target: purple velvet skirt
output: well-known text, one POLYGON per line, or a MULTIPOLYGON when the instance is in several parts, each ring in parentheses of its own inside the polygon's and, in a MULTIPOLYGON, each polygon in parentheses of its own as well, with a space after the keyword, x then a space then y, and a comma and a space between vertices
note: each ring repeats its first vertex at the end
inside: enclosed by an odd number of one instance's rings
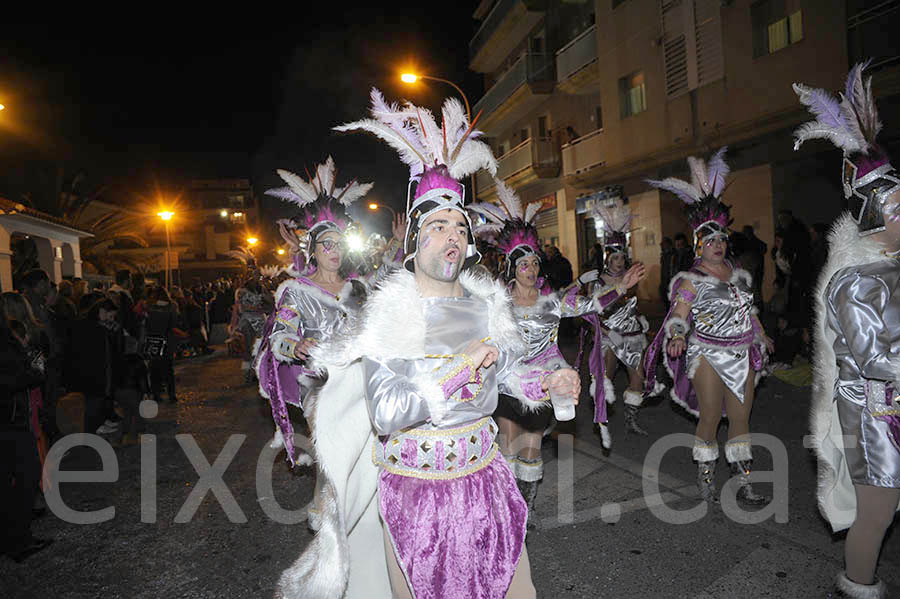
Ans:
POLYGON ((497 452, 493 460, 481 470, 458 478, 443 480, 429 480, 394 474, 383 470, 380 475, 379 487, 381 515, 388 529, 397 558, 416 599, 504 599, 524 547, 527 516, 527 506, 503 457, 497 452))

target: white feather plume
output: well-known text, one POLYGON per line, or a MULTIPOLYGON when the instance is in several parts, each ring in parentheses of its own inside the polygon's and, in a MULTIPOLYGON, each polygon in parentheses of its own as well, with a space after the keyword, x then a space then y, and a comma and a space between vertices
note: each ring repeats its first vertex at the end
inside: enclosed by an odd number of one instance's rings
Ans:
POLYGON ((675 177, 669 177, 662 180, 655 180, 649 179, 645 181, 653 187, 672 192, 687 204, 692 204, 698 201, 703 197, 700 190, 696 187, 687 182, 675 177))
POLYGON ((524 219, 526 223, 532 223, 534 218, 543 206, 541 202, 533 202, 528 204, 525 210, 525 215, 524 219))
POLYGON ((297 199, 291 199, 291 201, 301 207, 316 200, 318 193, 315 187, 304 180, 299 176, 289 171, 282 169, 278 169, 277 173, 281 178, 296 195, 297 199))
POLYGON ((334 194, 341 204, 345 206, 349 206, 354 202, 362 198, 373 188, 374 184, 372 183, 361 184, 354 180, 345 187, 337 189, 334 194))
POLYGON ((512 189, 499 179, 495 179, 497 195, 498 199, 507 212, 509 219, 519 219, 524 220, 524 214, 520 198, 512 189))
POLYGON ((452 177, 459 180, 481 169, 488 170, 492 175, 496 173, 497 163, 488 145, 475 139, 480 134, 470 124, 458 100, 451 98, 446 100, 442 108, 440 126, 430 111, 407 102, 401 107, 396 104, 387 104, 379 90, 373 89, 370 96, 372 101, 370 112, 371 118, 348 123, 333 128, 338 131, 365 130, 385 141, 398 152, 402 161, 410 167, 411 178, 421 173, 426 169, 443 163, 452 177))
POLYGON ((691 184, 701 191, 701 198, 710 195, 710 188, 708 182, 708 175, 705 162, 703 159, 695 157, 688 157, 687 160, 691 174, 691 184))
POLYGON ((601 205, 596 207, 594 211, 602 220, 605 229, 622 233, 627 233, 630 229, 631 223, 634 217, 631 212, 630 207, 625 205, 622 200, 617 198, 614 202, 608 205, 601 205))
POLYGON ((335 188, 336 178, 336 167, 333 159, 330 155, 324 163, 317 165, 314 175, 310 181, 306 181, 300 176, 292 172, 278 168, 277 173, 289 187, 270 190, 266 190, 266 194, 291 202, 301 208, 314 202, 319 198, 323 196, 336 199, 345 207, 350 205, 364 196, 372 189, 373 183, 360 184, 355 179, 342 188, 335 188))
POLYGON ((318 165, 316 171, 316 176, 314 182, 317 186, 319 192, 327 196, 331 196, 334 192, 335 178, 336 173, 335 164, 333 159, 330 155, 325 162, 318 165))

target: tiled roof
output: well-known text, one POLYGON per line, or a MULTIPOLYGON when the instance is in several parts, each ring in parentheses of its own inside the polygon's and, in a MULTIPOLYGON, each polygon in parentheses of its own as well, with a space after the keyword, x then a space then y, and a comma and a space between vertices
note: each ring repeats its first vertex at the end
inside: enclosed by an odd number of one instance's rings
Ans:
POLYGON ((64 226, 71 229, 81 231, 81 229, 77 229, 74 225, 66 220, 43 212, 13 201, 0 197, 0 214, 21 214, 29 216, 54 224, 64 226))

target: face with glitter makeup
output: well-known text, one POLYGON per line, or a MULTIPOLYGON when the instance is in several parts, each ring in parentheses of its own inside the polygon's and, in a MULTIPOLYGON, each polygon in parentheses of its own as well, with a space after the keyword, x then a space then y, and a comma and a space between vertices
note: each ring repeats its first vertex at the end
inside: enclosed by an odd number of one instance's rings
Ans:
POLYGON ((465 259, 467 247, 468 224, 465 218, 458 210, 446 209, 430 215, 423 224, 420 231, 415 262, 416 271, 438 281, 451 282, 457 279, 465 259))
POLYGON ((727 248, 727 238, 723 236, 713 234, 701 240, 702 248, 701 257, 701 261, 707 264, 718 266, 722 264, 725 260, 727 248))
POLYGON ((625 254, 621 252, 610 253, 607 259, 607 268, 608 272, 615 274, 622 272, 625 267, 625 254))
POLYGON ((527 254, 519 258, 516 262, 516 266, 515 279, 517 284, 526 288, 533 288, 536 284, 539 271, 539 261, 536 255, 531 254, 527 254))
POLYGON ((885 224, 885 231, 879 234, 879 241, 889 251, 895 251, 900 250, 900 188, 886 197, 884 202, 883 209, 885 224))
POLYGON ((315 255, 317 268, 329 272, 337 272, 341 266, 343 255, 343 250, 340 243, 341 235, 335 231, 328 231, 316 236, 315 255))

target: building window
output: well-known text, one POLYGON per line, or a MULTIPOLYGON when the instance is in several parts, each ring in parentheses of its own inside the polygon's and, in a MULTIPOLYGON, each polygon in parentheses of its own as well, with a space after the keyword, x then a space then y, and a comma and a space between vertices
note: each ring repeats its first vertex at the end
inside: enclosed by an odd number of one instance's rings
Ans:
POLYGON ((596 108, 595 113, 596 125, 596 129, 599 130, 603 129, 603 125, 602 106, 598 105, 596 108))
POLYGON ((788 14, 784 0, 765 0, 754 4, 751 8, 751 14, 754 38, 754 58, 770 54, 803 40, 802 11, 798 10, 788 14))
POLYGON ((549 119, 547 115, 543 115, 538 117, 538 137, 541 139, 545 139, 550 136, 549 127, 549 119))
POLYGON ((520 130, 520 139, 521 141, 525 141, 531 138, 530 128, 523 128, 521 129, 520 130))
POLYGON ((619 84, 621 111, 621 117, 623 118, 641 113, 647 109, 646 90, 644 75, 642 71, 638 71, 627 76, 620 78, 619 84))

